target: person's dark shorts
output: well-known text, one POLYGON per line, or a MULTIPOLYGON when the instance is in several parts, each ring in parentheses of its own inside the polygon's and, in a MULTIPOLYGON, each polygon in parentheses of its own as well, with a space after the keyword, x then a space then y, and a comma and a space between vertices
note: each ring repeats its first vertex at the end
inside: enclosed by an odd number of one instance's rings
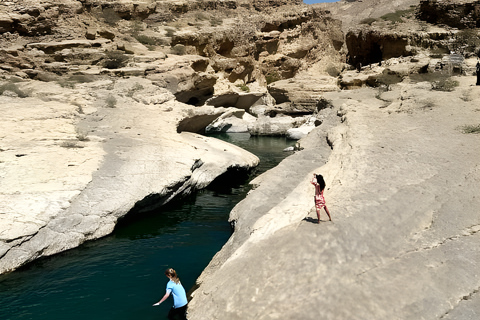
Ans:
POLYGON ((187 320, 187 316, 186 318, 187 312, 187 305, 184 306, 179 308, 176 308, 172 307, 169 312, 168 315, 168 319, 171 320, 187 320))

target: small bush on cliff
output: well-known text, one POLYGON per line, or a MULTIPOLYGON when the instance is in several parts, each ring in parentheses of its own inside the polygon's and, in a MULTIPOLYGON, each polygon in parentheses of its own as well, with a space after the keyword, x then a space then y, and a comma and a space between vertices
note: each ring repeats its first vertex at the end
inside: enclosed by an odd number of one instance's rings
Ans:
POLYGON ((110 108, 115 108, 117 103, 117 102, 116 98, 112 95, 110 95, 106 98, 105 103, 106 101, 106 106, 110 108))
POLYGON ((468 134, 480 134, 480 124, 478 125, 467 125, 460 127, 460 129, 463 133, 468 134))
POLYGON ((106 52, 106 57, 104 61, 104 67, 110 69, 117 69, 125 66, 129 58, 123 52, 118 50, 113 50, 115 51, 110 51, 106 52))
POLYGON ((171 48, 171 52, 176 55, 185 55, 186 53, 186 49, 184 45, 178 44, 171 48))
POLYGON ((84 75, 79 74, 77 75, 72 75, 70 76, 66 79, 58 80, 57 82, 61 87, 68 88, 74 88, 75 84, 92 82, 95 80, 94 76, 84 75))
POLYGON ((265 75, 265 80, 266 78, 267 85, 277 81, 281 80, 281 79, 280 75, 276 72, 270 72, 265 75))
POLYGON ((250 92, 250 88, 245 84, 237 84, 236 86, 242 90, 242 91, 246 92, 250 92))
POLYGON ((360 24, 363 24, 372 25, 373 21, 374 22, 378 20, 375 18, 366 18, 362 20, 361 19, 360 24))
POLYGON ((113 26, 114 25, 120 20, 121 20, 120 16, 115 12, 113 8, 104 8, 102 12, 102 16, 105 22, 108 24, 113 26))
POLYGON ((413 13, 414 9, 415 8, 410 8, 412 9, 403 10, 399 10, 395 12, 386 14, 381 17, 381 19, 395 23, 403 22, 403 21, 402 17, 406 17, 413 13))
POLYGON ((448 77, 444 78, 442 78, 432 82, 432 89, 438 91, 452 92, 455 88, 459 86, 459 82, 458 81, 448 77))

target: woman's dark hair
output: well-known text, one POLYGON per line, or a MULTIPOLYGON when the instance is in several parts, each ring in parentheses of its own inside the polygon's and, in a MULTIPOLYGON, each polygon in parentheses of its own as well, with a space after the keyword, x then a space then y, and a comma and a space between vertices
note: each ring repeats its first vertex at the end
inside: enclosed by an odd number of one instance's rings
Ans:
POLYGON ((326 185, 323 177, 321 174, 317 174, 316 177, 318 185, 319 183, 320 189, 320 190, 324 190, 326 185))

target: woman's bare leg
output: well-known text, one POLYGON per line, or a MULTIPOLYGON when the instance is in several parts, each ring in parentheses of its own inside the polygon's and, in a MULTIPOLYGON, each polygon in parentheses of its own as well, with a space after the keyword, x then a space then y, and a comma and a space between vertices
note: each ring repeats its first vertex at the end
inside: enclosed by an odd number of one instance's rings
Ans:
POLYGON ((332 221, 330 214, 327 207, 325 206, 324 205, 325 212, 326 212, 328 216, 330 221, 332 221))

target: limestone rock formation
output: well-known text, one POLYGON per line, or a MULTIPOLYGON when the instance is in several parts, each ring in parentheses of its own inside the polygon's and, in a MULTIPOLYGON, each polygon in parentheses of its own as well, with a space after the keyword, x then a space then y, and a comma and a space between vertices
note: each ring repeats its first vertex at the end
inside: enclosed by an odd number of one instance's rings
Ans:
POLYGON ((478 0, 446 1, 422 0, 420 4, 420 9, 419 18, 430 23, 440 24, 444 24, 454 28, 463 29, 479 27, 479 17, 480 3, 478 0))
POLYGON ((241 149, 199 134, 205 131, 247 131, 253 134, 285 135, 298 140, 294 153, 277 167, 252 181, 254 189, 231 211, 230 220, 235 232, 198 279, 189 307, 189 319, 479 319, 479 181, 478 139, 480 94, 474 85, 478 52, 477 1, 382 0, 362 1, 343 0, 337 3, 308 6, 297 0, 229 0, 195 1, 19 0, 0 3, 0 106, 3 116, 0 137, 0 273, 12 270, 39 257, 59 252, 110 233, 119 219, 165 203, 175 197, 203 187, 232 168, 256 166, 259 159, 241 149), (326 200, 334 221, 317 224, 310 182, 313 173, 321 173, 327 178, 326 200))
POLYGON ((0 200, 0 239, 2 240, 0 266, 2 272, 14 269, 38 257, 49 255, 77 246, 85 241, 105 236, 112 231, 118 219, 124 216, 134 207, 138 210, 159 206, 178 196, 206 186, 218 176, 235 167, 251 168, 258 163, 258 158, 241 149, 218 140, 186 132, 177 134, 178 120, 216 112, 216 118, 223 112, 222 108, 211 110, 195 109, 175 101, 173 95, 166 90, 162 91, 144 77, 113 80, 105 79, 79 85, 72 89, 37 81, 10 82, 10 93, 1 95, 2 121, 1 165, 2 179, 0 200), (151 92, 157 97, 164 94, 161 104, 151 100, 148 104, 145 97, 151 92), (27 97, 18 97, 19 92, 29 92, 27 97))
MULTIPOLYGON (((317 62, 341 64, 340 48, 344 42, 340 24, 324 11, 305 6, 298 0, 243 1, 113 1, 95 0, 41 1, 22 0, 0 3, 0 96, 4 113, 1 148, 0 273, 14 269, 39 257, 54 254, 110 233, 118 220, 129 212, 163 204, 175 197, 203 187, 232 167, 249 168, 257 164, 258 158, 225 143, 199 136, 216 118, 219 130, 247 131, 254 126, 256 134, 272 133, 278 119, 269 122, 270 117, 252 111, 258 107, 273 108, 275 103, 265 83, 291 77, 317 62), (230 119, 228 124, 218 124, 223 119, 230 119)), ((287 124, 275 130, 275 134, 285 135, 288 128, 301 126, 306 119, 287 117, 287 124)), ((313 105, 320 97, 309 98, 313 105)))
POLYGON ((476 190, 480 182, 478 155, 480 151, 477 135, 463 133, 461 127, 480 122, 477 103, 480 96, 473 86, 474 77, 458 77, 459 85, 453 92, 433 92, 430 85, 403 83, 393 86, 387 95, 376 98, 378 90, 370 88, 324 94, 331 102, 331 108, 323 110, 324 114, 338 115, 338 121, 327 120, 301 142, 305 149, 286 159, 275 169, 261 176, 253 183, 259 185, 230 213, 236 231, 199 279, 199 286, 193 294, 189 309, 190 319, 347 319, 385 318, 466 319, 478 317, 478 265, 480 258, 478 250, 480 225, 478 210, 480 206, 476 190), (321 223, 317 226, 313 200, 313 189, 309 182, 313 172, 322 173, 327 179, 326 201, 334 221, 329 223, 324 212, 321 223), (300 178, 291 181, 293 175, 300 178), (468 93, 469 99, 461 98, 468 93))

